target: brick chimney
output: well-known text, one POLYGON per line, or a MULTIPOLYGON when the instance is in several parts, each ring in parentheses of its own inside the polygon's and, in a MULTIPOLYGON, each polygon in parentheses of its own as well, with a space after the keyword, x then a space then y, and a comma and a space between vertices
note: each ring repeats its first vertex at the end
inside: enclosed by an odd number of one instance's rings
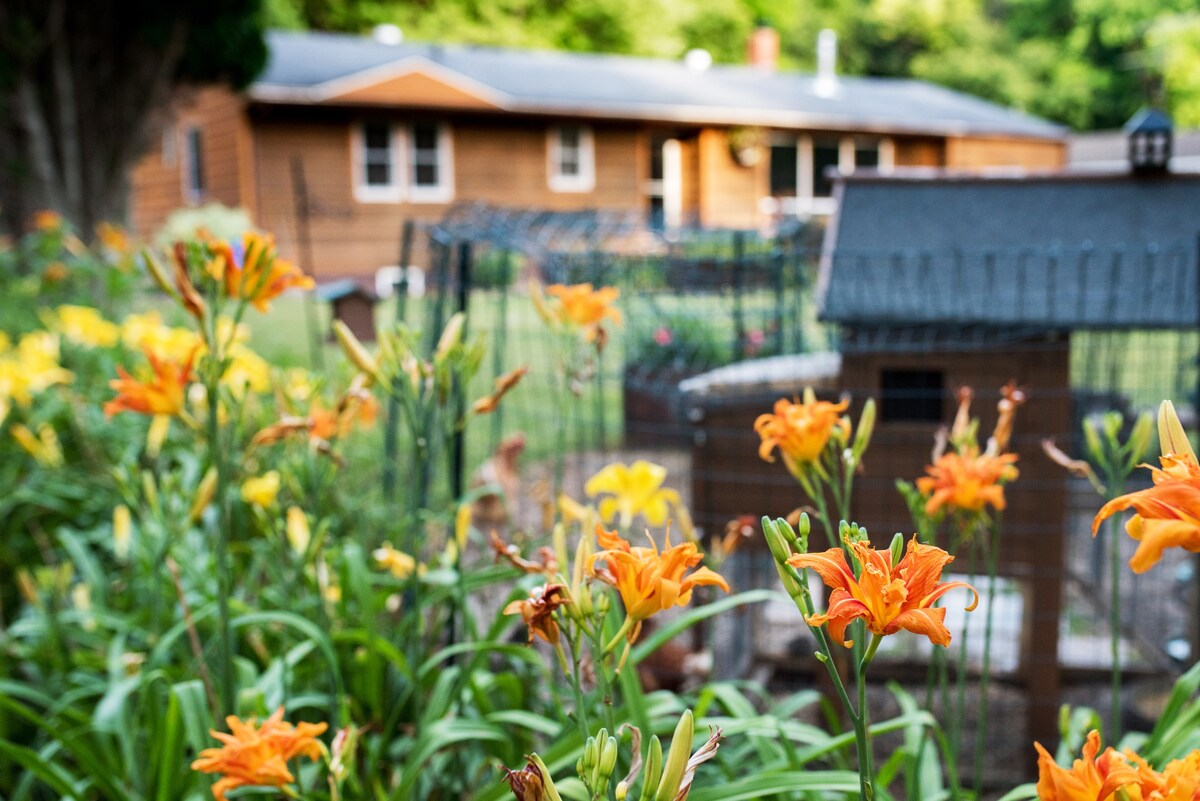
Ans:
POLYGON ((747 62, 754 67, 769 72, 775 71, 777 65, 780 47, 780 40, 778 32, 767 23, 760 21, 750 37, 747 47, 747 62))

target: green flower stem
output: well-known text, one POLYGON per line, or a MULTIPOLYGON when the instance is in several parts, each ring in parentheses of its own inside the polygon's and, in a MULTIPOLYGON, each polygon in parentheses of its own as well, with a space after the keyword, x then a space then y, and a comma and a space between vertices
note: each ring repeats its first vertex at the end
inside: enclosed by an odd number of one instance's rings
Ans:
POLYGON ((602 654, 606 656, 613 652, 620 643, 628 634, 634 624, 633 619, 627 616, 618 631, 603 649, 602 654))
POLYGON ((581 683, 581 658, 578 644, 564 628, 562 636, 566 639, 572 655, 569 668, 560 643, 556 648, 560 657, 560 664, 571 685, 576 709, 575 718, 581 737, 581 741, 585 741, 590 734, 589 726, 587 720, 586 703, 581 683))
MULTIPOLYGON (((1112 668, 1111 681, 1111 698, 1110 702, 1111 728, 1108 737, 1109 743, 1118 744, 1121 738, 1121 696, 1122 674, 1120 655, 1121 624, 1119 591, 1121 570, 1120 541, 1120 525, 1117 515, 1108 519, 1106 526, 1108 530, 1111 571, 1110 603, 1111 655, 1112 668)), ((1115 476, 1108 476, 1108 486, 1116 488, 1123 485, 1115 476)), ((1114 494, 1108 500, 1118 496, 1114 494)))
MULTIPOLYGON (((594 670, 596 676, 598 688, 601 694, 601 702, 605 724, 609 731, 616 731, 614 708, 613 687, 609 673, 608 649, 604 647, 603 621, 594 628, 592 638, 594 670)), ((612 642, 618 642, 626 635, 622 632, 626 632, 633 626, 628 615, 612 642)))
MULTIPOLYGON (((958 656, 955 680, 955 700, 951 722, 950 739, 956 754, 960 752, 966 701, 966 683, 968 671, 968 648, 970 624, 968 619, 964 617, 960 642, 958 646, 958 656)), ((956 553, 965 544, 968 558, 967 572, 973 581, 976 573, 977 543, 977 532, 964 528, 965 534, 959 535, 955 549, 956 553)), ((950 698, 945 697, 947 707, 950 698)))
POLYGON ((988 585, 987 594, 987 608, 985 616, 983 658, 980 681, 980 702, 977 729, 974 768, 976 797, 980 797, 983 780, 983 758, 986 742, 990 676, 990 663, 994 608, 996 590, 1000 543, 1000 515, 998 511, 988 528, 989 546, 987 554, 988 585))
POLYGON ((793 471, 793 476, 797 479, 805 493, 814 504, 819 519, 824 530, 830 548, 840 545, 845 550, 845 543, 837 543, 837 529, 833 525, 829 514, 823 486, 815 486, 807 472, 802 468, 793 471))
POLYGON ((216 550, 217 596, 221 649, 221 703, 226 715, 235 712, 236 699, 233 666, 233 646, 229 612, 230 576, 229 552, 230 546, 230 511, 227 499, 228 475, 224 449, 221 444, 219 414, 219 389, 222 370, 219 355, 212 350, 216 345, 215 320, 214 314, 207 336, 210 346, 205 385, 208 409, 207 424, 207 443, 211 465, 216 472, 215 498, 218 511, 218 538, 216 550))
MULTIPOLYGON (((862 798, 868 800, 873 798, 873 773, 868 735, 867 710, 865 700, 865 668, 875 653, 881 638, 876 634, 863 658, 854 660, 858 697, 857 709, 848 694, 837 667, 829 642, 825 625, 813 627, 810 623, 810 628, 818 642, 820 662, 824 665, 832 681, 836 693, 854 727, 862 798)), ((789 571, 801 589, 800 598, 792 597, 805 621, 816 613, 807 584, 807 570, 800 571, 783 562, 779 569, 789 571)))

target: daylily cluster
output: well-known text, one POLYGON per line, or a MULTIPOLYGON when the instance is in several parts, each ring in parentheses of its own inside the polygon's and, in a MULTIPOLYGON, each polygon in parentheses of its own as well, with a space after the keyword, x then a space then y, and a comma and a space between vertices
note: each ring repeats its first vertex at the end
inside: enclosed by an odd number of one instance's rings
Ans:
POLYGON ((997 424, 985 450, 981 453, 977 439, 978 420, 970 418, 970 406, 974 393, 966 386, 958 392, 958 407, 954 424, 948 435, 940 432, 933 456, 933 464, 926 466, 927 475, 916 480, 917 489, 925 498, 924 513, 932 519, 948 509, 962 514, 975 515, 983 513, 988 506, 999 512, 1006 508, 1004 485, 1016 479, 1020 475, 1015 465, 1017 454, 1005 452, 1011 438, 1016 408, 1024 402, 1024 394, 1011 382, 1003 388, 997 424), (946 451, 947 440, 954 450, 946 451))
MULTIPOLYGON (((216 773, 222 776, 211 788, 216 801, 224 801, 227 791, 246 786, 286 788, 296 781, 287 764, 290 760, 303 756, 315 761, 326 753, 324 745, 316 738, 328 728, 326 723, 301 723, 295 726, 283 720, 283 706, 258 726, 253 719, 244 722, 234 715, 225 719, 231 733, 211 731, 211 735, 222 743, 221 747, 204 749, 190 767, 203 773, 216 773)), ((294 792, 286 792, 294 797, 294 792)))
POLYGON ((0 423, 5 419, 13 403, 28 408, 35 396, 52 386, 72 382, 74 375, 61 366, 59 340, 56 335, 45 331, 34 331, 23 336, 15 345, 0 331, 0 423))
POLYGON ((842 548, 838 548, 819 553, 803 553, 790 556, 786 562, 796 569, 813 568, 831 590, 826 613, 807 616, 806 621, 812 626, 828 625, 831 636, 846 647, 854 645, 844 634, 853 620, 862 619, 868 631, 879 637, 895 633, 902 629, 927 636, 934 645, 948 646, 952 637, 944 622, 947 609, 933 605, 946 593, 959 587, 970 590, 975 600, 965 609, 972 612, 978 603, 978 593, 967 582, 940 582, 941 573, 955 558, 936 546, 921 544, 914 535, 909 541, 903 557, 898 559, 898 548, 873 549, 867 540, 846 542, 856 567, 851 567, 842 548))
POLYGON ((1126 525, 1126 531, 1140 543, 1129 563, 1135 573, 1144 573, 1158 562, 1168 547, 1180 547, 1192 552, 1200 552, 1200 464, 1171 402, 1164 400, 1159 411, 1159 435, 1162 452, 1160 468, 1144 465, 1151 470, 1154 486, 1148 489, 1127 494, 1111 500, 1100 509, 1093 522, 1093 536, 1097 532, 1102 521, 1115 513, 1132 508, 1135 512, 1126 525))
POLYGON ((1134 751, 1119 752, 1110 746, 1098 756, 1101 743, 1099 732, 1092 730, 1088 735, 1080 757, 1069 769, 1060 767, 1040 743, 1036 743, 1039 777, 1036 788, 1039 801, 1106 801, 1110 799, 1125 799, 1141 801, 1197 801, 1200 797, 1200 751, 1193 751, 1183 758, 1169 762, 1161 772, 1155 770, 1134 751))

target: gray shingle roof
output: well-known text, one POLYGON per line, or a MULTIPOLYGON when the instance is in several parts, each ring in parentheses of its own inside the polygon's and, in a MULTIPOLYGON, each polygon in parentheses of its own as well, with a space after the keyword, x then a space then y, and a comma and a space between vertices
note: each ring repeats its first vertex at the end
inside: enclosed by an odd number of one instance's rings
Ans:
POLYGON ((720 124, 752 124, 782 127, 957 134, 995 134, 1055 138, 1063 137, 1065 129, 1019 112, 921 81, 899 79, 839 77, 834 93, 818 93, 814 76, 782 72, 771 73, 745 66, 716 66, 699 73, 678 62, 621 56, 516 50, 418 43, 384 44, 365 38, 323 33, 272 32, 267 35, 270 54, 267 69, 251 89, 252 96, 265 101, 312 102, 320 97, 322 86, 373 69, 385 74, 391 66, 432 64, 488 91, 501 109, 525 113, 629 118, 720 124))
POLYGON ((1200 175, 1179 175, 1136 181, 1127 175, 1091 176, 1063 174, 1020 179, 978 178, 846 178, 841 184, 838 211, 827 232, 820 282, 821 317, 848 325, 959 326, 1120 329, 1195 326, 1200 322, 1197 239, 1200 235, 1200 175))

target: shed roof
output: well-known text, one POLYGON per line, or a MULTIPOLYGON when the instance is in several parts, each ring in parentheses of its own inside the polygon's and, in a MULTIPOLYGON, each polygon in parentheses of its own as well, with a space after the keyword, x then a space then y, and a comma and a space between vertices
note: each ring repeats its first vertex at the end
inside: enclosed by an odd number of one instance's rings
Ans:
POLYGON ((1197 238, 1200 234, 1200 174, 1138 180, 1126 175, 1094 176, 1064 173, 1020 178, 940 177, 852 178, 840 180, 838 209, 826 234, 819 293, 822 319, 849 325, 1004 327, 1028 330, 1192 327, 1200 323, 1197 238))
POLYGON ((435 76, 460 90, 471 92, 498 110, 532 114, 683 122, 687 123, 925 133, 945 135, 986 134, 1059 139, 1066 129, 1035 117, 929 83, 908 79, 839 77, 832 92, 819 91, 815 75, 766 71, 746 66, 716 66, 697 72, 680 62, 623 56, 518 50, 420 43, 385 44, 366 38, 338 34, 279 32, 268 33, 269 65, 249 92, 259 102, 304 103, 333 102, 337 95, 413 72, 435 76))

